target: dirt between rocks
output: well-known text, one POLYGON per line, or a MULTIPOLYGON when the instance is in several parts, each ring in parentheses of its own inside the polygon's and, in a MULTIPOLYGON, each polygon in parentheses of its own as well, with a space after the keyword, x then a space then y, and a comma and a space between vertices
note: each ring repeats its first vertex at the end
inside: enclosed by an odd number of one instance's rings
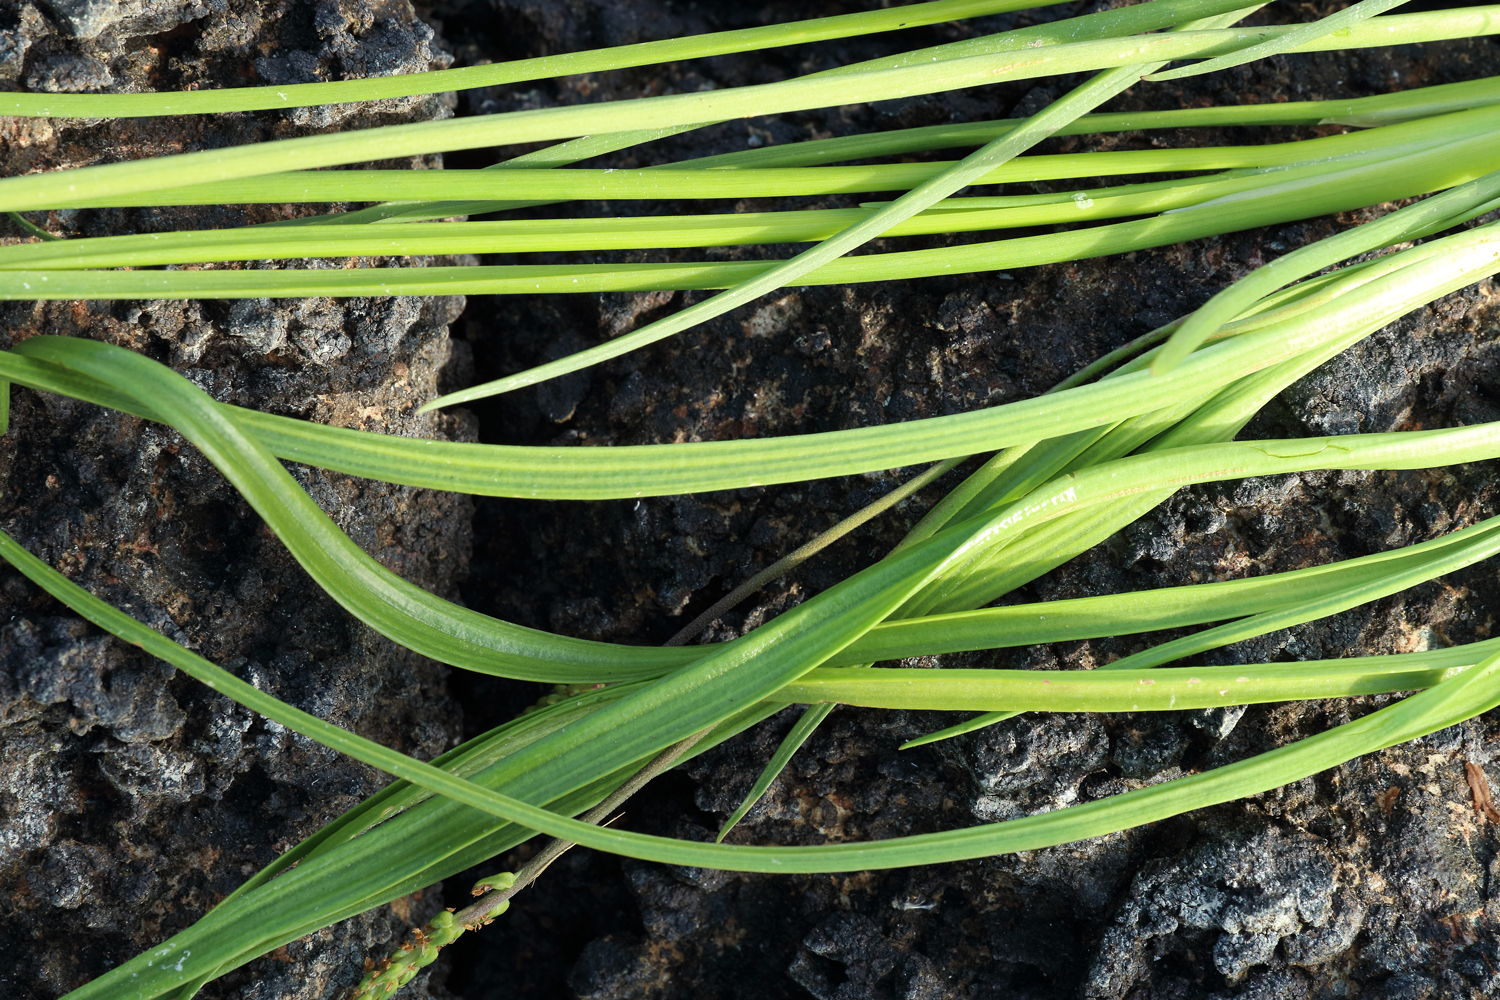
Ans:
MULTIPOLYGON (((1500 782, 1500 734, 1493 715, 1246 801, 1060 849, 913 870, 772 878, 649 865, 574 849, 490 928, 462 940, 407 990, 412 997, 763 998, 1436 998, 1489 996, 1500 987, 1497 833, 1471 807, 1465 764, 1500 782)), ((495 299, 5 305, 4 345, 43 332, 106 338, 167 360, 220 399, 367 429, 516 443, 636 444, 807 432, 941 415, 1031 397, 1108 349, 1189 309, 1263 261, 1367 217, 1353 213, 1104 260, 903 283, 787 290, 649 350, 465 413, 417 419, 410 412, 440 389, 517 370, 612 337, 697 299, 684 293, 495 299)), ((0 994, 49 1000, 189 923, 259 865, 382 784, 381 777, 261 721, 97 633, 7 572, 0 588, 0 994)), ((376 637, 321 596, 214 471, 173 433, 93 408, 17 390, 11 434, 0 440, 0 525, 83 584, 292 702, 408 752, 427 757, 512 715, 542 691, 448 671, 376 637)), ((469 499, 298 470, 315 497, 369 552, 420 585, 518 623, 609 641, 658 644, 737 583, 902 479, 894 473, 700 496, 584 504, 469 499)), ((0 4, 0 74, 17 89, 139 90, 338 78, 521 57, 858 10, 859 3, 694 3, 663 0, 458 0, 415 11, 405 2, 57 1, 0 4)), ((838 710, 740 827, 743 841, 808 844, 949 829, 1088 801, 1258 753, 1374 710, 1386 698, 1164 715, 1024 717, 965 738, 902 754, 897 745, 958 718, 929 713, 838 710)), ((1431 472, 1306 474, 1188 489, 1090 553, 1024 587, 1012 600, 1073 597, 1294 569, 1422 541, 1497 513, 1491 471, 1465 466, 1431 472)), ((867 39, 344 109, 116 123, 4 121, 7 173, 344 127, 772 81, 889 51, 1096 9, 1069 5, 867 39)), ((1486 283, 1403 319, 1284 393, 1246 432, 1263 437, 1452 426, 1500 418, 1495 291, 1486 283)), ((1500 60, 1489 40, 1277 59, 1204 78, 1131 90, 1109 107, 1120 110, 1355 96, 1496 74, 1500 60)), ((1490 636, 1500 601, 1493 569, 1481 566, 1340 616, 1224 649, 1209 662, 1256 662, 1418 649, 1490 636)), ((464 899, 473 877, 518 865, 524 852, 285 947, 209 987, 202 996, 269 1000, 336 997, 409 926, 464 899)), ((1076 81, 1051 81, 728 124, 609 157, 626 167, 823 135, 1027 114, 1076 81)), ((632 829, 703 839, 738 802, 794 717, 788 713, 657 782, 625 810, 632 829)), ((912 501, 718 623, 713 638, 735 636, 879 557, 942 490, 912 501)), ((53 213, 47 223, 70 236, 230 225, 291 214, 269 207, 53 213)), ((1171 634, 952 656, 909 664, 1087 669, 1171 634)), ((1053 140, 1050 151, 1278 141, 1314 129, 1219 130, 1053 140)), ((781 257, 790 247, 682 252, 678 259, 781 257)), ((508 150, 450 154, 448 165, 484 165, 508 150)), ((881 241, 875 247, 934 246, 970 236, 881 241)), ((1308 5, 1275 15, 1306 19, 1328 11, 1308 5)), ((649 211, 705 211, 705 204, 660 204, 649 211)))

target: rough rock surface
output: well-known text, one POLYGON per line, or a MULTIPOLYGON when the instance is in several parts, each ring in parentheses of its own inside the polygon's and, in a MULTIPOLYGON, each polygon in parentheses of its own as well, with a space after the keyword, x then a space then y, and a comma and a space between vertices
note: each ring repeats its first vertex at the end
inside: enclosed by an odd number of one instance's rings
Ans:
MULTIPOLYGON (((1477 998, 1500 989, 1496 833, 1469 805, 1465 762, 1500 781, 1500 730, 1491 716, 1250 799, 1066 847, 921 869, 775 878, 672 868, 571 851, 494 926, 451 947, 433 975, 462 997, 1111 998, 1477 998)), ((4 995, 48 998, 187 922, 257 865, 377 785, 375 776, 266 726, 85 627, 6 574, 0 664, 0 929, 4 995)), ((1104 351, 1193 307, 1252 266, 1363 218, 1358 213, 1106 260, 890 285, 788 290, 643 353, 476 410, 485 440, 600 445, 807 432, 956 412, 1035 395, 1104 351)), ((83 583, 295 702, 419 755, 448 746, 457 715, 438 671, 351 624, 322 598, 193 450, 153 427, 18 391, 13 432, 4 439, 0 524, 83 583)), ((894 474, 701 496, 585 505, 480 501, 468 582, 466 502, 311 473, 308 488, 369 549, 412 580, 514 621, 590 638, 659 643, 731 587, 898 481, 894 474)), ((1054 810, 1245 757, 1368 713, 1387 698, 1169 715, 1027 718, 911 753, 896 747, 955 718, 918 712, 836 711, 735 833, 744 842, 809 843, 889 837, 1054 810)), ((450 363, 444 332, 456 303, 354 302, 5 307, 8 337, 58 331, 109 338, 168 359, 220 398, 372 429, 464 435, 467 424, 423 425, 408 416, 450 363)), ((405 3, 57 2, 0 6, 0 76, 20 87, 73 91, 291 81, 416 69, 442 55, 405 3)), ((1309 474, 1188 489, 1094 551, 1025 587, 1020 598, 1072 597, 1298 568, 1427 539, 1497 513, 1487 466, 1426 472, 1309 474)), ((1393 326, 1284 394, 1248 432, 1259 437, 1436 427, 1495 419, 1500 374, 1493 289, 1455 295, 1393 326)), ((450 0, 423 13, 465 64, 836 13, 867 4, 699 4, 654 0, 450 0)), ((1121 97, 1117 109, 1352 96, 1496 73, 1493 45, 1483 41, 1282 60, 1121 97)), ((1500 599, 1492 573, 1480 566, 1347 614, 1231 647, 1209 657, 1227 663, 1411 650, 1490 636, 1500 599)), ((885 51, 1028 22, 1024 13, 876 38, 463 93, 457 111, 472 114, 780 79, 885 51)), ((475 300, 455 327, 480 379, 508 373, 632 329, 697 297, 645 294, 475 300)), ((442 102, 404 101, 367 109, 236 116, 227 122, 5 123, 9 171, 326 127, 446 113, 442 102)), ((1009 84, 971 93, 744 121, 615 155, 608 165, 631 166, 818 135, 1024 114, 1060 91, 1009 84)), ((337 996, 365 958, 438 904, 431 892, 323 932, 212 987, 212 995, 273 1000, 337 996)), ((794 719, 792 711, 655 783, 626 810, 634 829, 705 839, 739 800, 794 719)), ((714 634, 736 635, 875 559, 920 515, 935 489, 723 619, 714 634)), ((95 233, 274 219, 265 209, 51 213, 57 231, 95 233)), ((945 663, 1084 669, 1138 650, 1161 636, 1097 640, 946 659, 945 663)), ((447 678, 473 734, 530 702, 537 689, 456 675, 447 678)), ((1168 142, 1251 143, 1310 132, 1229 130, 1160 136, 1168 142)), ((1059 140, 1050 149, 1132 148, 1149 137, 1059 140)), ((762 252, 735 249, 682 255, 738 260, 762 252)), ((476 166, 505 151, 450 156, 476 166)), ((940 246, 938 236, 881 246, 940 246)))
MULTIPOLYGON (((1248 800, 1068 847, 914 870, 793 878, 704 873, 570 852, 481 939, 455 947, 449 988, 466 997, 706 998, 1126 998, 1481 997, 1498 988, 1496 833, 1471 806, 1464 763, 1500 781, 1500 727, 1491 716, 1248 800)), ((1034 395, 1101 353, 1190 309, 1253 266, 1367 217, 1354 213, 1105 260, 900 284, 788 290, 642 352, 478 411, 485 440, 596 445, 715 439, 836 429, 955 412, 1034 395)), ((813 844, 948 829, 1083 803, 1254 754, 1370 712, 1388 698, 1167 715, 1026 718, 913 753, 896 746, 956 717, 837 710, 734 835, 744 842, 813 844)), ((613 641, 660 642, 740 581, 890 487, 899 477, 876 475, 763 490, 589 505, 480 501, 470 605, 536 626, 613 641)), ((1424 540, 1497 513, 1491 471, 1476 466, 1404 474, 1316 473, 1188 489, 1094 551, 1023 588, 1020 599, 1073 597, 1299 568, 1424 540)), ((1266 437, 1439 427, 1494 419, 1496 299, 1486 284, 1404 319, 1286 392, 1246 433, 1266 437)), ((435 8, 460 61, 509 58, 841 11, 847 7, 503 0, 435 8), (503 33, 486 21, 495 8, 505 12, 503 33)), ((1119 110, 1354 96, 1495 73, 1500 60, 1488 40, 1273 61, 1197 80, 1131 91, 1110 106, 1119 110)), ((1500 602, 1492 570, 1480 566, 1343 615, 1227 648, 1208 658, 1225 664, 1411 650, 1490 636, 1500 602)), ((689 293, 474 300, 456 329, 473 344, 478 378, 503 375, 617 335, 698 299, 689 293)), ((460 114, 780 79, 903 45, 934 44, 972 29, 948 24, 901 35, 461 94, 460 114)), ((1062 91, 1021 86, 738 122, 614 155, 607 165, 632 166, 819 135, 1023 114, 1062 91)), ((663 780, 625 811, 634 829, 707 838, 739 800, 796 716, 790 712, 663 780)), ((728 638, 831 584, 885 551, 926 507, 915 500, 721 620, 713 635, 728 638)), ((945 659, 946 664, 1088 669, 1169 636, 1115 638, 945 659)), ((1306 130, 1226 130, 1158 135, 1161 143, 1256 143, 1314 134, 1306 130)), ((1052 151, 1141 147, 1154 140, 1136 135, 1053 141, 1052 151)), ((525 702, 488 683, 457 679, 471 704, 525 702)), ((761 250, 685 252, 683 259, 751 259, 761 250)), ((931 238, 881 242, 890 248, 940 245, 931 238)), ((972 30, 1027 22, 1013 14, 972 30)), ((767 198, 740 208, 791 207, 767 198)), ((795 202, 839 207, 857 199, 795 202)))
MULTIPOLYGON (((0 570, 0 995, 21 1000, 56 997, 185 926, 257 868, 384 783, 384 777, 263 720, 80 621, 14 573, 0 570)), ((16 389, 9 432, 0 441, 0 526, 79 583, 291 703, 424 758, 451 747, 459 718, 442 670, 355 623, 318 590, 221 476, 174 432, 117 413, 16 389)), ((413 418, 414 407, 432 396, 452 354, 446 331, 463 301, 408 299, 4 304, 0 347, 43 333, 98 338, 165 360, 217 398, 337 424, 406 433, 470 436, 462 420, 413 418)), ((337 78, 442 67, 450 60, 405 0, 307 3, 230 0, 59 0, 53 3, 0 3, 0 73, 8 87, 53 92, 233 86, 269 79, 337 78)), ((468 565, 468 499, 296 469, 316 500, 373 555, 422 586, 452 596, 468 565)), ((6 174, 309 133, 331 123, 306 113, 105 122, 6 119, 0 129, 6 174)), ((312 999, 330 995, 358 976, 364 958, 437 908, 431 891, 292 944, 210 987, 203 996, 312 999)), ((31 221, 71 236, 232 225, 284 217, 289 207, 33 213, 31 221)), ((428 97, 344 112, 350 126, 448 116, 443 102, 428 97)))

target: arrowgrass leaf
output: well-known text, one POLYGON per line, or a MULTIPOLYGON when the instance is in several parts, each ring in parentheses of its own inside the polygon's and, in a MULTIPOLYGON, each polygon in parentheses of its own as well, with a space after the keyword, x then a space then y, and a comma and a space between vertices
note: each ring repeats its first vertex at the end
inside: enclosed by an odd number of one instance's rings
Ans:
POLYGON ((740 804, 723 823, 715 839, 715 843, 721 843, 725 837, 764 795, 776 778, 785 768, 795 754, 805 743, 836 706, 835 701, 829 700, 819 704, 809 704, 798 720, 784 738, 740 804))
MULTIPOLYGON (((933 64, 869 71, 837 77, 799 79, 714 92, 643 98, 604 105, 582 105, 376 128, 16 177, 0 179, 0 211, 23 211, 53 203, 61 196, 81 200, 124 196, 137 191, 165 191, 188 185, 460 149, 571 138, 597 132, 608 133, 781 113, 855 101, 874 101, 958 89, 968 86, 1214 54, 1241 46, 1247 35, 1279 36, 1294 28, 1268 27, 1259 29, 1190 31, 1045 46, 1022 57, 1006 53, 952 59, 933 64)), ((1299 52, 1406 44, 1500 33, 1500 7, 1477 7, 1460 10, 1372 18, 1332 44, 1325 38, 1297 48, 1299 52)))
MULTIPOLYGON (((790 284, 973 183, 977 183, 1060 127, 1127 89, 1146 66, 1128 66, 1099 75, 956 164, 947 166, 891 203, 816 246, 749 279, 724 292, 604 344, 516 375, 450 394, 423 406, 422 410, 483 398, 556 377, 630 352, 711 319, 783 285, 790 284)), ((1233 13, 1203 23, 1231 23, 1241 15, 1233 13)), ((680 171, 673 174, 674 179, 688 176, 680 171)))
MULTIPOLYGON (((349 170, 277 172, 240 180, 191 185, 166 191, 138 191, 91 199, 61 194, 45 208, 124 207, 167 204, 284 203, 427 198, 456 191, 487 202, 535 195, 533 204, 586 199, 653 200, 666 197, 698 199, 805 196, 907 189, 932 180, 959 164, 941 161, 855 166, 699 167, 688 161, 667 166, 632 169, 537 169, 526 166, 472 170, 349 170)), ((1013 160, 1001 154, 968 161, 967 184, 991 184, 1119 175, 1216 170, 1266 170, 1320 165, 1329 170, 1340 157, 1351 163, 1390 158, 1396 151, 1414 151, 1492 128, 1496 113, 1487 106, 1339 135, 1262 145, 1033 155, 1013 160)), ((986 145, 1007 140, 1023 151, 1038 140, 1038 131, 1012 126, 986 145)), ((305 222, 295 226, 282 223, 239 230, 263 239, 288 228, 299 232, 305 222)), ((1245 177, 1229 191, 1253 187, 1245 177)), ((1055 132, 1046 122, 1037 127, 1047 135, 1055 132)))
MULTIPOLYGON (((730 291, 597 351, 508 380, 507 389, 672 332, 779 286, 981 270, 1112 253, 1436 192, 1421 204, 1282 258, 1187 317, 1124 347, 1044 398, 933 420, 802 437, 611 449, 513 448, 384 437, 222 406, 165 366, 104 343, 37 336, 0 355, 0 426, 10 382, 105 405, 174 427, 224 473, 318 583, 360 619, 409 648, 462 667, 513 677, 608 686, 565 698, 424 765, 279 703, 91 596, 0 535, 0 555, 89 619, 284 724, 400 779, 273 863, 192 927, 71 995, 79 1000, 189 996, 205 981, 283 943, 461 870, 540 832, 662 863, 763 871, 833 871, 930 863, 1065 843, 1272 787, 1493 707, 1500 641, 1407 656, 1224 668, 1155 665, 1351 607, 1488 558, 1500 542, 1500 519, 1396 551, 1276 576, 1040 605, 977 608, 1119 528, 1185 484, 1322 469, 1404 469, 1500 457, 1500 424, 1395 434, 1238 443, 1230 439, 1280 389, 1401 314, 1500 270, 1500 231, 1485 225, 1314 278, 1328 264, 1459 226, 1500 204, 1496 79, 1358 101, 1079 117, 1166 60, 1208 58, 1179 76, 1278 51, 1313 51, 1499 31, 1497 8, 1378 17, 1339 29, 1390 0, 1370 0, 1317 25, 1136 35, 1205 16, 1229 22, 1247 12, 1221 0, 1155 0, 1146 4, 904 54, 779 84, 325 136, 0 180, 0 209, 231 201, 382 201, 370 209, 245 229, 0 248, 0 297, 61 299, 730 287, 730 291), (412 485, 504 495, 587 498, 655 495, 864 472, 941 459, 937 471, 995 447, 1003 450, 940 505, 887 557, 731 643, 650 650, 550 636, 466 611, 404 582, 361 552, 281 467, 280 458, 412 485), (682 842, 572 821, 688 735, 710 731, 699 752, 794 702, 811 705, 724 829, 734 825, 836 703, 982 712, 965 730, 1020 712, 1163 710, 1422 689, 1421 693, 1345 726, 1245 762, 1054 814, 873 844, 783 848, 682 842), (1107 71, 1036 117, 760 149, 632 172, 553 169, 717 120, 1093 69, 1107 71), (99 268, 428 253, 586 251, 820 241, 787 262, 426 268, 114 271, 99 268), (705 197, 905 190, 896 201, 857 209, 744 216, 409 225, 415 220, 598 197, 705 197), (1365 133, 1263 147, 1012 158, 1044 135, 1214 122, 1246 125, 1318 121, 1378 126, 1365 133), (1217 623, 1089 673, 874 669, 884 659, 1217 623), (575 137, 485 172, 316 171, 392 155, 575 137), (1159 212, 1132 222, 967 246, 839 259, 871 237, 1067 223, 1159 212), (951 198, 972 182, 1219 170, 1214 176, 1023 197, 951 198), (982 144, 959 164, 828 166, 853 159, 982 144)), ((1015 5, 948 0, 913 8, 454 72, 277 91, 277 107, 531 73, 563 73, 871 31, 1015 5)), ((205 109, 272 97, 259 89, 183 95, 14 95, 19 107, 205 109)))
MULTIPOLYGON (((1418 195, 1468 182, 1500 167, 1500 140, 1488 131, 1397 158, 1320 172, 1274 188, 1263 188, 1213 200, 1214 212, 1196 210, 1082 230, 930 250, 897 252, 834 260, 797 280, 810 285, 882 280, 990 270, 1120 253, 1233 230, 1351 209, 1385 200, 1418 195)), ((725 287, 765 273, 777 265, 754 262, 710 264, 532 265, 331 270, 177 271, 0 271, 0 299, 249 298, 313 295, 500 294, 554 291, 583 292, 725 287)))
POLYGON ((1440 683, 1500 650, 1500 643, 1493 639, 1444 650, 1290 663, 1159 668, 1112 671, 1046 671, 990 669, 948 669, 929 671, 906 669, 836 667, 820 668, 774 693, 768 700, 788 703, 839 704, 888 709, 990 711, 1010 717, 1023 712, 1112 712, 1175 711, 1300 700, 1371 695, 1424 689, 1440 683))
POLYGON ((1347 8, 1312 23, 1298 26, 1294 31, 1277 38, 1249 46, 1236 52, 1177 69, 1155 73, 1145 77, 1152 82, 1166 82, 1229 68, 1292 50, 1304 43, 1345 32, 1353 25, 1401 5, 1407 0, 1359 0, 1347 8))
POLYGON ((1492 173, 1399 210, 1370 223, 1288 253, 1225 289, 1187 318, 1157 356, 1152 366, 1153 372, 1164 373, 1181 361, 1208 333, 1260 297, 1341 260, 1407 240, 1416 239, 1488 213, 1500 195, 1500 173, 1492 173))
MULTIPOLYGON (((98 623, 179 664, 189 663, 216 689, 242 698, 272 719, 295 719, 299 728, 326 744, 485 811, 514 815, 552 835, 643 859, 751 871, 845 871, 874 866, 891 867, 978 856, 970 853, 981 843, 1004 842, 1003 850, 1032 849, 1120 828, 1108 826, 1122 815, 1132 817, 1134 825, 1174 813, 1160 811, 1169 802, 1182 811, 1184 794, 1197 793, 1189 808, 1217 801, 1232 787, 1240 795, 1285 783, 1358 755, 1443 728, 1500 704, 1500 690, 1492 681, 1500 669, 1500 652, 1486 651, 1476 664, 1399 703, 1315 737, 1226 767, 1066 810, 959 831, 905 837, 875 844, 843 844, 804 848, 759 848, 669 840, 579 823, 488 790, 305 715, 224 672, 89 595, 21 549, 6 535, 0 535, 0 554, 37 583, 98 623)), ((169 959, 180 947, 169 942, 152 954, 169 959)), ((95 991, 87 987, 74 994, 81 998, 95 991)), ((147 956, 121 967, 121 973, 147 956)))
POLYGON ((480 66, 345 81, 168 93, 92 95, 82 94, 11 94, 0 113, 17 116, 105 118, 175 115, 283 109, 394 98, 515 83, 871 34, 1034 7, 1050 6, 1046 0, 933 0, 889 9, 671 39, 480 66))
MULTIPOLYGON (((783 438, 598 449, 504 447, 410 440, 317 425, 213 404, 284 458, 388 481, 498 495, 583 499, 656 495, 741 487, 886 469, 961 456, 1088 429, 1173 404, 1183 386, 1206 389, 1301 355, 1332 338, 1359 328, 1369 333, 1417 306, 1494 272, 1496 236, 1483 228, 1427 245, 1424 260, 1368 281, 1314 309, 1196 352, 1187 362, 1162 377, 1138 371, 1030 401, 912 423, 783 438)), ((90 387, 108 383, 65 378, 54 368, 39 364, 75 342, 37 336, 0 355, 0 377, 44 391, 57 389, 148 417, 153 412, 145 402, 90 387)))

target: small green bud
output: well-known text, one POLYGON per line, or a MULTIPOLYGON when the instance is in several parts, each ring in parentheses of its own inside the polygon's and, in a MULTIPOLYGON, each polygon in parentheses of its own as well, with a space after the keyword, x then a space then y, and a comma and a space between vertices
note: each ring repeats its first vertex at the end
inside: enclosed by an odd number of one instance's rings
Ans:
POLYGON ((501 872, 480 879, 474 884, 472 892, 476 896, 492 890, 511 888, 515 882, 515 873, 501 872))
MULTIPOLYGON (((420 969, 432 963, 438 956, 440 949, 462 935, 467 928, 458 923, 452 910, 443 910, 433 917, 425 926, 414 933, 414 942, 402 945, 384 962, 370 970, 358 985, 352 1000, 389 1000, 395 992, 412 980, 420 969)), ((496 877, 506 886, 513 884, 514 877, 507 872, 496 877)))
POLYGON ((436 946, 441 947, 453 942, 465 931, 461 924, 430 931, 428 938, 429 942, 436 946))

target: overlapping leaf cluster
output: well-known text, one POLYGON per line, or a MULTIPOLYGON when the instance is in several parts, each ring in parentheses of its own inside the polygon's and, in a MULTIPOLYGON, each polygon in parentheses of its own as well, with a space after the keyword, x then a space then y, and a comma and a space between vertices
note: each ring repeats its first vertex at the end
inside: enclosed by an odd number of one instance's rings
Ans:
MULTIPOLYGON (((1235 435, 1281 389, 1404 313, 1500 271, 1500 230, 1480 220, 1500 204, 1500 79, 1352 100, 1118 115, 1093 110, 1178 59, 1207 60, 1165 74, 1212 70, 1269 54, 1446 39, 1500 30, 1496 7, 1390 16, 1391 3, 1367 0, 1314 25, 1236 30, 1244 0, 1153 1, 758 87, 365 130, 0 180, 0 211, 229 202, 381 202, 357 211, 232 230, 36 242, 0 248, 0 297, 57 299, 559 292, 676 288, 726 289, 679 313, 587 352, 431 403, 436 406, 526 386, 668 336, 784 285, 920 277, 1098 256, 1428 194, 1380 220, 1281 257, 1184 318, 1122 349, 1042 398, 949 417, 802 437, 601 449, 503 447, 397 438, 325 427, 221 404, 166 367, 119 347, 41 336, 0 353, 0 383, 71 396, 172 426, 222 471, 320 586, 362 622, 407 647, 464 670, 587 687, 424 764, 277 701, 85 592, 2 536, 0 555, 83 616, 262 714, 401 779, 279 859, 187 930, 75 992, 74 999, 188 997, 204 982, 284 943, 479 863, 538 833, 654 861, 760 872, 812 872, 923 864, 1061 844, 1259 791, 1471 717, 1500 703, 1500 641, 1401 656, 1228 668, 1160 665, 1356 606, 1489 557, 1500 547, 1500 523, 1489 520, 1424 544, 1319 568, 1240 581, 1036 605, 985 606, 1121 529, 1184 485, 1319 469, 1408 469, 1500 458, 1500 426, 1242 443, 1235 435), (500 496, 586 499, 707 491, 963 459, 995 451, 884 559, 731 643, 651 649, 569 639, 519 627, 437 599, 378 565, 325 516, 281 464, 286 459, 390 482, 500 496), (701 752, 791 704, 813 705, 756 787, 752 801, 833 704, 975 710, 983 714, 937 739, 1024 711, 1145 711, 1416 690, 1422 692, 1329 732, 1248 761, 1052 814, 877 843, 794 848, 674 841, 574 820, 671 746, 705 732, 701 752), (828 139, 635 170, 560 169, 607 152, 723 120, 1096 69, 1103 71, 1033 117, 828 139), (292 258, 694 247, 794 242, 815 244, 784 262, 250 269, 241 263, 292 258), (1087 673, 879 669, 870 664, 921 655, 1211 624, 1224 623, 1087 673), (429 222, 564 201, 816 195, 899 192, 862 208, 690 216, 429 222), (1314 140, 1228 148, 1021 156, 1048 135, 1222 124, 1346 124, 1355 130, 1314 140), (389 156, 543 140, 567 140, 489 171, 323 170, 389 156), (878 235, 999 230, 1056 223, 1104 223, 934 250, 844 256, 878 235), (959 197, 975 183, 1191 174, 1038 196, 959 197), (978 146, 960 160, 860 166, 853 160, 978 146)), ((426 93, 838 37, 1020 8, 1010 0, 939 0, 888 11, 492 66, 355 82, 168 95, 8 95, 10 114, 95 116, 212 113, 426 93)))

